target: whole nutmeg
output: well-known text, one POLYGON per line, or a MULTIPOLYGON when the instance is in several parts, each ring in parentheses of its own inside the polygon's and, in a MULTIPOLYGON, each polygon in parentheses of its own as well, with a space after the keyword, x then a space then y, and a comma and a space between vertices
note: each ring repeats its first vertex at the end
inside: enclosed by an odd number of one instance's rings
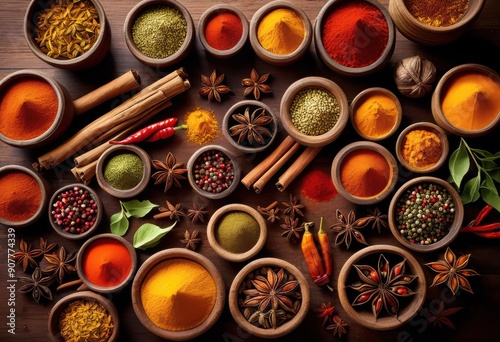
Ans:
POLYGON ((397 63, 394 70, 394 77, 398 90, 404 95, 413 98, 420 98, 432 91, 432 85, 435 80, 436 74, 436 69, 433 63, 428 60, 420 58, 417 54, 416 56, 405 58, 397 63))

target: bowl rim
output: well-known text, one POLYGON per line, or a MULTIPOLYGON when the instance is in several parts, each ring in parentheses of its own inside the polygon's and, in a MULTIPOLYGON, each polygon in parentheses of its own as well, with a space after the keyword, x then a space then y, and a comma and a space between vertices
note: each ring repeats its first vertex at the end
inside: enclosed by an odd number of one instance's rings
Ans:
POLYGON ((184 248, 171 248, 157 252, 152 255, 141 265, 134 278, 131 292, 133 309, 140 322, 151 332, 160 337, 176 341, 182 341, 194 338, 204 333, 214 325, 222 313, 225 305, 226 297, 225 285, 221 274, 217 267, 205 256, 184 248), (142 305, 142 301, 140 293, 143 281, 151 270, 160 263, 168 259, 176 259, 174 258, 187 259, 193 261, 204 267, 214 280, 217 291, 215 304, 208 318, 198 326, 184 331, 169 331, 156 326, 148 317, 142 305))
POLYGON ((388 214, 388 223, 392 234, 400 244, 407 248, 417 252, 432 252, 448 246, 458 235, 463 222, 464 214, 464 207, 459 194, 451 184, 439 178, 431 176, 421 176, 410 180, 401 185, 400 187, 393 196, 389 205, 388 214), (453 222, 448 233, 443 238, 436 242, 428 245, 413 244, 404 238, 396 228, 394 214, 397 203, 401 196, 408 188, 423 183, 434 183, 446 189, 453 198, 455 209, 454 221, 453 222))

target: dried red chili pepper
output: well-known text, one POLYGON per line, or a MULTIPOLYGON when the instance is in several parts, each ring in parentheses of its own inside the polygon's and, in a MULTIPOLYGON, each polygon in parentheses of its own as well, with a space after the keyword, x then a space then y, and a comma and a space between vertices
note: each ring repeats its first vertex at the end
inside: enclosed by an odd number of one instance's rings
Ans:
POLYGON ((498 229, 497 231, 485 232, 475 232, 474 234, 481 237, 493 239, 500 239, 500 232, 498 229))
POLYGON ((326 274, 322 259, 316 247, 313 235, 312 234, 309 229, 311 222, 304 223, 305 231, 302 238, 301 247, 308 269, 311 276, 315 284, 319 286, 323 286, 329 282, 329 276, 326 274))
POLYGON ((331 248, 328 234, 323 228, 323 216, 320 219, 320 225, 318 233, 318 238, 325 267, 325 273, 329 278, 332 274, 333 270, 333 266, 331 248))
POLYGON ((484 232, 488 232, 499 231, 500 229, 500 222, 496 223, 493 223, 484 225, 474 226, 469 226, 461 228, 461 232, 468 233, 484 232))
POLYGON ((140 130, 132 134, 126 138, 120 141, 110 141, 109 144, 130 144, 143 141, 158 131, 170 127, 174 127, 178 120, 177 118, 167 118, 167 119, 157 122, 147 126, 140 130))
POLYGON ((187 125, 180 125, 182 126, 171 127, 167 127, 159 130, 154 133, 150 136, 143 140, 145 142, 154 142, 160 140, 165 139, 171 136, 178 130, 187 128, 187 125))
POLYGON ((470 222, 468 226, 475 226, 479 225, 486 216, 490 213, 493 208, 494 207, 488 204, 481 210, 475 219, 471 222, 470 222))

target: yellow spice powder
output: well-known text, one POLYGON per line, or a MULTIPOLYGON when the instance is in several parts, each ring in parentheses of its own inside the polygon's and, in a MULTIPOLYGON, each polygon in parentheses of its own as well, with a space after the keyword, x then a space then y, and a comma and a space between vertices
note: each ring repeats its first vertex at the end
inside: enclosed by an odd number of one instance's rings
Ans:
POLYGON ((257 28, 257 37, 259 42, 265 50, 280 55, 287 55, 293 53, 301 45, 305 35, 305 26, 300 16, 295 11, 284 8, 279 8, 270 12, 262 18, 257 28))
POLYGON ((358 108, 354 114, 354 122, 359 131, 364 135, 369 137, 376 138, 383 137, 393 128, 396 123, 398 112, 396 104, 389 96, 382 94, 376 94, 367 98, 358 108))
POLYGON ((435 133, 425 130, 413 130, 406 135, 402 149, 402 156, 408 163, 414 167, 424 169, 433 166, 440 158, 442 154, 441 142, 439 137, 435 133))

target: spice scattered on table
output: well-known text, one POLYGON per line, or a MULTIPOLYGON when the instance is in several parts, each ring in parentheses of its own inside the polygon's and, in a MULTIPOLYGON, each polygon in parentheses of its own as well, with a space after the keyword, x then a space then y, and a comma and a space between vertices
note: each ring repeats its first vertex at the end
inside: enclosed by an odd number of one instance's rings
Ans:
POLYGON ((465 233, 472 233, 483 238, 500 239, 500 222, 491 223, 487 224, 481 224, 482 222, 493 209, 492 205, 487 204, 479 213, 476 218, 472 221, 465 227, 461 228, 460 232, 465 233))
POLYGON ((398 89, 402 94, 411 98, 420 98, 432 91, 432 87, 436 77, 436 68, 432 62, 417 55, 416 56, 408 57, 401 60, 397 63, 394 69, 394 78, 398 89))
POLYGON ((42 191, 36 179, 27 173, 19 170, 14 170, 0 173, 0 189, 2 189, 0 193, 0 218, 13 222, 23 222, 33 217, 40 208, 42 201, 42 191))
POLYGON ((284 230, 281 235, 282 237, 286 236, 289 243, 297 243, 301 241, 303 233, 305 229, 304 223, 299 225, 299 218, 294 218, 290 216, 284 216, 284 222, 280 224, 280 228, 284 230))
POLYGON ((261 107, 253 110, 250 115, 250 106, 246 106, 243 114, 239 113, 232 114, 231 118, 238 123, 229 127, 230 137, 237 137, 237 143, 243 145, 248 145, 252 146, 265 145, 267 140, 273 136, 268 126, 273 122, 273 117, 267 113, 266 109, 261 107), (254 144, 255 141, 258 144, 254 144))
POLYGON ((260 227, 258 221, 251 215, 242 211, 233 211, 225 214, 219 219, 214 230, 215 238, 217 242, 223 249, 236 254, 246 253, 256 245, 260 236, 260 227))
POLYGON ((267 216, 267 220, 272 223, 276 221, 280 221, 279 213, 280 209, 277 207, 278 203, 276 200, 269 205, 265 207, 259 206, 257 206, 257 211, 264 216, 267 216))
POLYGON ((124 139, 120 141, 115 141, 113 140, 108 143, 112 144, 130 144, 139 142, 144 141, 150 137, 156 132, 171 127, 173 128, 176 124, 178 119, 174 117, 172 118, 168 118, 155 123, 149 125, 135 132, 124 139))
POLYGON ((378 233, 381 233, 382 228, 389 228, 388 219, 388 215, 383 213, 377 208, 374 209, 367 209, 369 216, 367 216, 368 222, 372 224, 372 229, 377 229, 378 233))
POLYGON ((296 51, 302 43, 305 37, 305 25, 301 18, 294 10, 286 8, 278 8, 267 13, 260 21, 257 26, 257 38, 259 43, 265 50, 278 55, 288 55, 296 51))
POLYGON ((43 253, 41 249, 32 249, 32 245, 28 243, 22 238, 19 244, 19 250, 15 252, 12 257, 15 261, 16 260, 18 265, 22 265, 22 268, 25 273, 28 268, 29 267, 34 269, 38 267, 38 263, 37 259, 41 257, 43 253))
POLYGON ((404 3, 410 14, 421 22, 430 26, 439 27, 444 27, 452 25, 460 21, 468 10, 469 6, 470 0, 465 0, 443 1, 435 2, 431 0, 404 0, 404 3))
POLYGON ((202 86, 198 92, 202 96, 207 97, 209 102, 210 102, 214 99, 221 103, 222 100, 221 95, 228 93, 232 90, 221 82, 225 81, 224 80, 225 76, 224 74, 217 75, 216 70, 214 70, 209 77, 202 74, 201 79, 202 86))
POLYGON ((318 308, 314 309, 314 311, 317 315, 318 318, 322 319, 322 326, 325 326, 328 322, 333 316, 335 312, 335 307, 329 302, 328 304, 324 303, 321 304, 320 308, 318 308))
POLYGON ((364 135, 373 139, 376 139, 384 137, 392 130, 396 123, 398 115, 398 110, 395 101, 388 95, 381 93, 377 93, 368 96, 363 100, 355 111, 353 116, 355 127, 364 135))
POLYGON ((208 212, 209 211, 205 210, 205 205, 198 204, 196 201, 193 201, 192 208, 188 209, 188 213, 187 215, 190 220, 195 224, 199 222, 204 223, 205 221, 205 214, 206 216, 208 212))
POLYGON ((212 16, 208 21, 204 29, 204 33, 206 41, 210 47, 219 50, 228 50, 236 46, 241 39, 243 34, 243 25, 241 20, 238 15, 237 15, 231 11, 223 11, 212 16))
POLYGON ((169 217, 171 220, 180 221, 182 217, 186 216, 185 215, 182 204, 181 203, 173 204, 167 200, 166 202, 167 206, 168 207, 160 207, 157 209, 161 212, 158 214, 154 215, 154 219, 159 219, 169 217))
POLYGON ((287 201, 283 201, 282 204, 286 207, 283 211, 284 214, 289 216, 293 218, 297 216, 305 217, 302 211, 305 207, 304 205, 300 203, 300 199, 298 199, 295 195, 291 194, 289 196, 289 200, 287 201))
POLYGON ((348 325, 343 319, 336 315, 335 314, 331 320, 331 324, 330 324, 325 328, 328 330, 332 330, 333 335, 338 337, 341 338, 343 334, 346 334, 348 325))
POLYGON ((370 221, 370 219, 366 217, 356 219, 354 211, 350 211, 347 216, 342 213, 338 208, 336 211, 336 217, 338 222, 329 227, 329 229, 337 233, 335 244, 338 245, 345 243, 346 247, 349 248, 353 238, 361 244, 368 245, 363 235, 359 230, 367 226, 370 221))
POLYGON ((441 157, 442 151, 441 140, 435 133, 424 129, 415 129, 406 134, 403 141, 401 153, 405 161, 415 168, 424 169, 431 167, 437 163, 441 157))
POLYGON ((315 243, 314 238, 310 230, 310 229, 313 224, 312 222, 306 222, 304 225, 305 231, 302 237, 301 245, 301 249, 312 279, 317 286, 323 286, 325 285, 332 290, 328 284, 333 271, 332 264, 332 258, 328 235, 322 228, 323 222, 323 217, 321 217, 320 224, 320 228, 318 232, 318 237, 320 248, 320 253, 318 250, 315 243))
POLYGON ((218 132, 219 126, 216 115, 213 111, 197 107, 192 111, 186 114, 185 123, 188 126, 187 131, 187 136, 188 140, 197 144, 202 145, 210 143, 216 140, 218 136, 218 132))
POLYGON ((197 230, 190 232, 186 229, 184 233, 184 238, 180 240, 185 246, 185 248, 195 251, 197 247, 197 244, 201 242, 201 238, 198 237, 199 231, 197 230))
POLYGON ((210 150, 201 154, 196 160, 193 166, 194 181, 200 189, 209 193, 220 193, 228 189, 233 184, 234 176, 234 167, 231 159, 222 152, 217 150, 210 150))
POLYGON ((272 93, 272 90, 269 85, 266 84, 270 76, 270 73, 266 73, 260 76, 256 70, 252 69, 250 74, 250 78, 245 78, 242 80, 242 84, 245 88, 243 95, 246 96, 252 94, 256 100, 260 100, 261 93, 272 93))
POLYGON ((33 299, 38 303, 40 303, 41 298, 45 298, 49 300, 53 300, 52 292, 49 287, 53 281, 53 276, 45 276, 38 266, 36 267, 32 273, 31 277, 19 277, 19 281, 25 285, 20 286, 18 291, 21 293, 31 293, 33 299))
POLYGON ((57 280, 59 284, 62 284, 65 277, 67 275, 76 273, 76 269, 74 265, 77 256, 76 252, 67 253, 65 247, 61 246, 58 253, 46 253, 44 256, 45 259, 49 264, 43 271, 44 274, 50 275, 57 280))
POLYGON ((453 315, 463 309, 463 307, 454 307, 445 309, 445 305, 442 299, 437 306, 433 305, 428 308, 423 308, 421 315, 426 318, 426 321, 436 327, 442 328, 443 325, 445 325, 452 329, 455 329, 454 323, 450 320, 449 316, 453 315))
POLYGON ((308 198, 316 202, 327 202, 334 198, 337 194, 337 190, 336 190, 332 180, 331 176, 325 172, 317 168, 313 168, 303 176, 300 182, 299 186, 301 190, 301 194, 306 198, 308 198))
POLYGON ((168 190, 174 185, 179 188, 181 187, 180 180, 187 179, 184 175, 187 171, 187 169, 183 168, 184 163, 177 163, 174 155, 170 152, 168 152, 166 157, 165 162, 158 160, 152 160, 152 165, 157 171, 153 173, 151 177, 155 180, 154 185, 165 183, 164 193, 168 190))
POLYGON ((144 165, 141 159, 137 154, 128 152, 122 152, 110 157, 104 164, 103 171, 104 178, 109 185, 115 189, 124 190, 132 189, 140 183, 143 177, 144 171, 144 165))

